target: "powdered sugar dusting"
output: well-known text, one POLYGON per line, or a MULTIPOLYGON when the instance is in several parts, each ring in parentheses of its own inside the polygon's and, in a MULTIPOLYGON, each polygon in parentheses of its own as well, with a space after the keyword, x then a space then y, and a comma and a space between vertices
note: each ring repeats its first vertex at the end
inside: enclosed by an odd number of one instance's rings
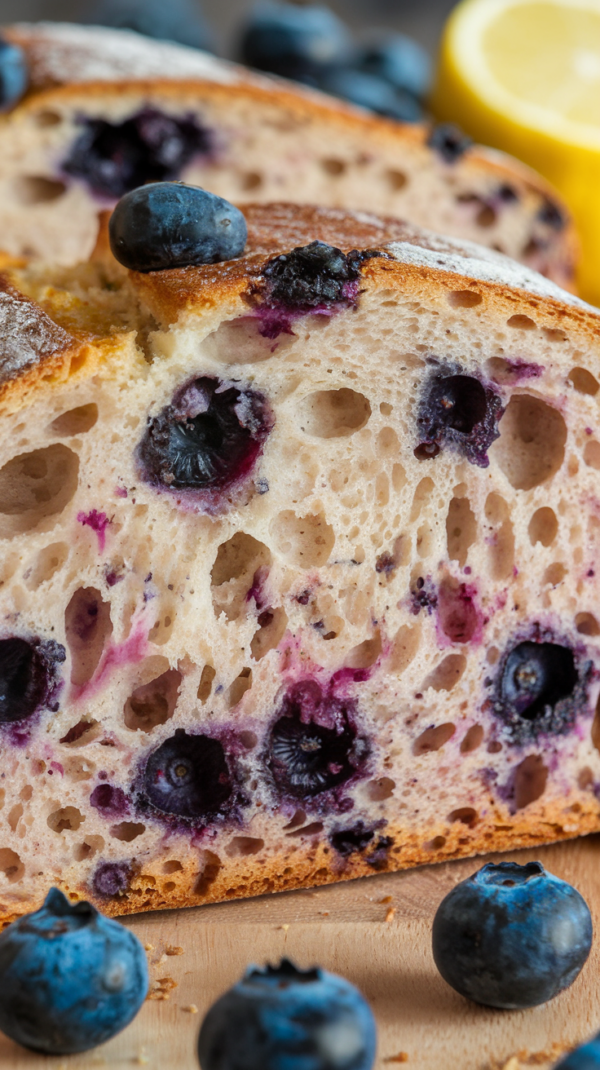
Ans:
POLYGON ((131 31, 57 23, 40 22, 35 24, 20 23, 10 27, 5 35, 23 46, 28 54, 31 83, 37 88, 51 84, 77 83, 158 78, 180 80, 191 78, 227 84, 239 81, 241 76, 236 67, 199 50, 165 42, 151 40, 131 31))
POLYGON ((509 286, 563 302, 600 316, 599 310, 564 290, 546 278, 501 254, 471 242, 448 238, 441 238, 427 231, 423 231, 411 239, 387 244, 384 249, 398 261, 413 265, 451 272, 483 281, 509 286))
POLYGON ((65 350, 74 344, 74 339, 52 321, 40 307, 19 293, 6 283, 0 282, 0 384, 4 383, 36 364, 44 357, 65 350))

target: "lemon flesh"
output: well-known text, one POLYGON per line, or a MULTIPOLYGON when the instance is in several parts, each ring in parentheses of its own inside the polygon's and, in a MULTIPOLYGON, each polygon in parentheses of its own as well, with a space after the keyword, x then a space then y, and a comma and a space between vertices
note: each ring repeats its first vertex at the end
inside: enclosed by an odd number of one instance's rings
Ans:
POLYGON ((600 305, 600 0, 463 0, 451 15, 443 37, 432 103, 433 112, 441 119, 452 120, 479 141, 508 151, 540 171, 560 192, 571 209, 579 232, 583 254, 578 275, 579 290, 586 299, 600 305))

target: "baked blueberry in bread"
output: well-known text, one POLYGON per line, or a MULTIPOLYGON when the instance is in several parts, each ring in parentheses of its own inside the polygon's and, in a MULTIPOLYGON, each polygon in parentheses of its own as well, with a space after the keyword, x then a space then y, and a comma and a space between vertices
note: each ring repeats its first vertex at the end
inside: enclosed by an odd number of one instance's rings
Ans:
POLYGON ((7 27, 4 35, 24 49, 30 73, 30 91, 0 125, 0 228, 2 248, 12 254, 69 264, 87 259, 95 247, 100 213, 109 211, 123 194, 147 181, 180 179, 199 185, 235 203, 282 200, 383 213, 490 246, 515 258, 572 289, 577 248, 569 215, 551 188, 536 174, 508 156, 473 145, 452 127, 402 124, 382 119, 301 86, 253 73, 194 50, 149 40, 128 31, 42 23, 7 27))
POLYGON ((0 730, 3 758, 0 822, 0 906, 4 919, 32 909, 54 883, 73 898, 92 898, 109 914, 191 904, 325 882, 574 836, 600 828, 599 618, 600 319, 596 311, 499 254, 366 215, 272 204, 245 208, 249 245, 231 262, 132 274, 107 260, 71 269, 34 266, 4 273, 0 298, 0 730))

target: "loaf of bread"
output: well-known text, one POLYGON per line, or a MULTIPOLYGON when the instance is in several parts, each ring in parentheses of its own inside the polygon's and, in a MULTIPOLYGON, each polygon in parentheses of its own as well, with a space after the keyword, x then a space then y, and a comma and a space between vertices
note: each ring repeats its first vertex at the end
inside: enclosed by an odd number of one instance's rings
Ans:
POLYGON ((17 268, 3 275, 0 299, 0 727, 3 755, 0 822, 0 917, 7 919, 38 905, 52 884, 113 914, 241 897, 571 837, 600 828, 599 634, 600 313, 497 253, 365 215, 273 204, 246 208, 249 244, 239 261, 138 275, 103 262, 74 268, 17 268))
POLYGON ((149 40, 125 31, 42 23, 5 28, 5 36, 25 49, 30 71, 30 92, 0 124, 0 245, 10 253, 70 264, 87 259, 94 249, 100 213, 110 210, 119 196, 149 180, 184 178, 235 202, 283 200, 384 213, 446 233, 482 243, 515 258, 572 290, 577 249, 568 213, 551 188, 533 172, 504 154, 473 146, 453 129, 400 124, 379 118, 303 87, 251 72, 190 49, 149 40))

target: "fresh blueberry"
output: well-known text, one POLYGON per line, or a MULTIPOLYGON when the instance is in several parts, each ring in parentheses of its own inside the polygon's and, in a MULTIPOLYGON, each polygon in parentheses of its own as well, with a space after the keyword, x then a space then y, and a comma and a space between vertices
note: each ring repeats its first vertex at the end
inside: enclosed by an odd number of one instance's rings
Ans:
POLYGON ((8 42, 0 37, 0 111, 6 111, 18 102, 25 92, 28 82, 28 73, 25 55, 22 49, 18 46, 8 42))
POLYGON ((39 708, 57 709, 56 695, 60 686, 59 666, 66 658, 65 648, 54 640, 46 641, 16 637, 0 639, 0 723, 16 722, 31 717, 39 708))
POLYGON ((328 308, 339 302, 348 302, 354 299, 362 263, 367 259, 381 254, 373 250, 345 254, 340 250, 316 239, 307 246, 298 247, 269 261, 263 269, 264 289, 262 300, 267 307, 284 309, 293 312, 308 312, 313 309, 328 308))
POLYGON ((149 987, 146 955, 138 939, 125 927, 104 917, 90 903, 82 902, 72 906, 62 892, 55 888, 48 893, 43 908, 14 922, 0 936, 0 1029, 23 1046, 46 1054, 61 1055, 87 1051, 106 1041, 122 1030, 136 1015, 145 999, 149 987))
POLYGON ((299 683, 287 693, 281 704, 269 738, 266 761, 277 789, 284 796, 305 799, 338 787, 360 773, 369 753, 367 741, 359 735, 356 728, 354 703, 324 693, 316 682, 299 683))
POLYGON ((585 681, 580 683, 573 652, 567 647, 555 643, 525 641, 512 648, 501 662, 496 698, 493 704, 494 712, 508 725, 515 743, 535 739, 542 732, 558 733, 570 730, 574 722, 578 705, 585 700, 585 681))
POLYGON ((113 897, 125 894, 129 888, 131 875, 131 868, 128 862, 110 863, 106 862, 99 865, 95 871, 92 882, 93 892, 100 897, 113 897))
POLYGON ((597 1037, 578 1047, 556 1065, 555 1070, 600 1070, 600 1041, 597 1037))
POLYGON ((239 49, 241 60, 249 66, 310 84, 316 85, 323 71, 345 60, 350 53, 351 41, 346 27, 328 8, 316 6, 299 7, 290 4, 265 1, 256 8, 242 30, 239 49))
POLYGON ((417 419, 417 431, 420 441, 414 453, 420 461, 435 458, 444 446, 451 445, 466 457, 469 462, 480 467, 487 467, 489 463, 487 451, 494 440, 499 437, 498 423, 504 411, 499 397, 490 389, 486 389, 477 378, 463 374, 438 374, 433 376, 423 397, 417 419))
POLYGON ((208 157, 213 149, 212 135, 191 116, 176 118, 149 106, 121 124, 99 119, 82 120, 82 131, 72 146, 69 154, 62 164, 62 169, 67 175, 83 180, 96 195, 112 201, 147 183, 179 178, 185 167, 197 156, 208 157))
POLYGON ((151 419, 138 449, 138 455, 144 479, 153 485, 172 490, 224 490, 250 473, 262 451, 266 439, 273 425, 273 417, 266 398, 260 392, 204 376, 181 388, 172 402, 151 419))
POLYGON ((445 123, 434 126, 427 141, 427 145, 438 153, 444 162, 450 164, 456 163, 473 144, 472 139, 463 133, 461 129, 453 124, 445 123))
POLYGON ((143 777, 143 791, 150 804, 161 813, 189 819, 207 819, 224 812, 232 797, 233 789, 231 776, 223 746, 218 740, 205 735, 188 735, 183 729, 178 729, 173 736, 151 753, 147 761, 143 777))
POLYGON ((423 111, 416 97, 404 89, 397 89, 380 75, 353 67, 339 67, 325 73, 320 81, 319 86, 324 91, 389 118, 406 122, 417 122, 423 118, 423 111))
POLYGON ((149 37, 174 42, 201 49, 210 49, 212 44, 212 36, 201 14, 198 3, 193 0, 171 0, 167 3, 162 0, 98 0, 85 15, 84 21, 89 24, 132 30, 149 37))
POLYGON ((433 926, 433 957, 442 977, 462 995, 484 1005, 509 1009, 523 1009, 544 1003, 572 984, 589 956, 592 940, 592 920, 587 904, 576 889, 548 872, 537 861, 521 865, 510 862, 484 865, 478 872, 456 886, 443 900, 435 916, 433 926))
POLYGON ((127 194, 118 202, 110 219, 109 230, 111 249, 117 260, 130 270, 146 272, 220 262, 234 259, 243 253, 247 238, 246 222, 241 212, 227 201, 200 188, 179 183, 159 182, 146 185, 127 194))
POLYGON ((365 45, 359 52, 356 62, 359 69, 382 78, 396 88, 419 100, 425 97, 430 87, 432 70, 431 60, 425 49, 412 39, 402 34, 386 32, 383 36, 377 36, 365 45))
POLYGON ((298 970, 289 960, 283 959, 278 967, 250 968, 243 977, 210 1008, 200 1030, 198 1052, 201 1070, 311 1070, 371 1070, 375 1059, 376 1027, 370 1007, 359 991, 345 979, 319 969, 298 970))

